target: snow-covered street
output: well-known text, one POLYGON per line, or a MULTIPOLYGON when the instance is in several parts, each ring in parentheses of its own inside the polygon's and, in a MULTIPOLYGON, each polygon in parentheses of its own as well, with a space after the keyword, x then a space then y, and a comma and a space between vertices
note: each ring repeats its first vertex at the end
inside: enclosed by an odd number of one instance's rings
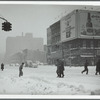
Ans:
POLYGON ((56 71, 56 66, 42 65, 38 66, 38 68, 29 68, 24 67, 23 70, 23 74, 25 74, 21 77, 18 76, 19 72, 19 66, 11 66, 5 65, 5 67, 4 71, 1 71, 0 69, 0 94, 11 95, 16 95, 14 94, 20 95, 24 95, 22 94, 29 95, 92 95, 97 94, 95 95, 100 95, 100 75, 95 75, 95 67, 91 66, 89 68, 89 73, 87 76, 85 73, 81 74, 81 71, 85 68, 83 67, 65 67, 65 72, 64 70, 65 76, 64 78, 57 78, 56 71))

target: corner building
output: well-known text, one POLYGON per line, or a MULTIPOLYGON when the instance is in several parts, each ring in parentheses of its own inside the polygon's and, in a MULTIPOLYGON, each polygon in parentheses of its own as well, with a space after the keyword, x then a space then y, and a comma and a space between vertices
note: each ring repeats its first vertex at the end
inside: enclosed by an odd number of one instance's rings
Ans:
POLYGON ((66 65, 75 65, 73 66, 83 65, 86 59, 89 61, 89 65, 93 65, 96 63, 100 56, 100 12, 96 11, 82 10, 75 10, 73 11, 67 15, 63 17, 58 21, 47 28, 47 48, 48 46, 47 55, 47 60, 48 64, 54 64, 57 58, 58 59, 64 59, 66 65))

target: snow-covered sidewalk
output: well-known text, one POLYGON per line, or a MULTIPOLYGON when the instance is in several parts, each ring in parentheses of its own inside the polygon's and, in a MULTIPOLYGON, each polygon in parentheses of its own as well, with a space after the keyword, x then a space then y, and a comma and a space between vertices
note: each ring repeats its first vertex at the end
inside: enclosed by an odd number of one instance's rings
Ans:
POLYGON ((6 65, 4 71, 1 71, 0 69, 0 94, 3 95, 22 95, 26 94, 24 95, 89 95, 93 94, 91 95, 97 94, 95 95, 100 95, 100 75, 95 75, 95 67, 89 67, 89 73, 87 76, 85 73, 81 74, 81 71, 85 68, 81 67, 65 67, 65 77, 63 78, 57 78, 56 71, 56 66, 38 66, 38 68, 26 68, 24 67, 23 71, 24 75, 21 77, 18 76, 19 72, 19 67, 17 66, 10 66, 6 65))

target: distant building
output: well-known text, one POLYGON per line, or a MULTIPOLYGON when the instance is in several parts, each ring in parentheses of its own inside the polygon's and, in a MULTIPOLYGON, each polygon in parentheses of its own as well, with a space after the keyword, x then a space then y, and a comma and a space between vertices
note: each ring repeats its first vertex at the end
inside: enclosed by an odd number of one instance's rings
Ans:
POLYGON ((44 49, 43 42, 43 38, 33 38, 32 33, 27 33, 25 36, 21 35, 23 36, 9 37, 7 38, 6 43, 6 57, 8 58, 13 55, 24 50, 24 49, 33 50, 38 50, 43 51, 44 49))
POLYGON ((58 21, 53 24, 47 28, 47 62, 50 64, 54 64, 56 59, 64 59, 67 66, 68 65, 83 65, 86 59, 88 60, 90 65, 94 65, 94 64, 100 56, 100 12, 96 11, 82 10, 75 10, 73 11, 67 15, 63 17, 58 21))
POLYGON ((47 52, 47 45, 44 45, 44 51, 47 52))
POLYGON ((22 62, 26 62, 27 60, 31 60, 33 62, 37 62, 38 61, 39 62, 46 63, 46 52, 37 50, 30 50, 26 49, 21 52, 15 53, 14 55, 10 56, 8 60, 6 61, 9 63, 16 63, 14 64, 18 63, 21 64, 22 62))

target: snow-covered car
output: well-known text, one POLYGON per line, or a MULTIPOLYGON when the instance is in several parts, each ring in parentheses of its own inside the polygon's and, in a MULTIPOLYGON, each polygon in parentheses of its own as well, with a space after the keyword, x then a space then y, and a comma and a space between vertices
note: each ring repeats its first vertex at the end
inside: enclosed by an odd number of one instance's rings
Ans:
POLYGON ((27 60, 25 63, 25 67, 37 68, 38 66, 38 64, 37 63, 33 63, 31 60, 27 60))
POLYGON ((15 64, 11 63, 12 64, 8 64, 11 66, 15 66, 15 64))
POLYGON ((33 66, 31 67, 37 68, 38 66, 38 64, 36 63, 32 63, 33 66))
POLYGON ((15 65, 16 66, 20 66, 17 62, 15 65))

